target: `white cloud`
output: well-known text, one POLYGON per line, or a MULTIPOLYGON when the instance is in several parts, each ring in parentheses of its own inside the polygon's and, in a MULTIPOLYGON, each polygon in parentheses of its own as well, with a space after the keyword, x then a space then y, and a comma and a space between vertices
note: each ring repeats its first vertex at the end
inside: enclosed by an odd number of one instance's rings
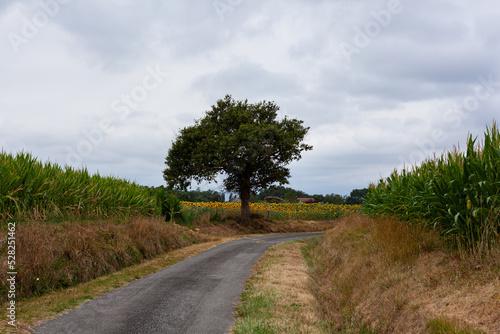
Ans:
POLYGON ((434 150, 438 152, 464 141, 468 132, 479 136, 499 111, 500 99, 500 23, 500 7, 492 0, 473 3, 466 1, 400 1, 400 8, 384 18, 394 0, 358 1, 241 1, 222 13, 209 1, 178 2, 174 1, 73 1, 45 0, 60 6, 43 22, 43 6, 36 2, 0 3, 0 66, 0 146, 7 151, 28 150, 38 157, 66 164, 69 149, 84 149, 90 133, 94 135, 91 149, 77 163, 86 164, 90 170, 135 180, 148 185, 162 185, 163 160, 173 138, 180 128, 190 125, 228 92, 236 98, 256 102, 264 99, 274 101, 281 107, 280 114, 304 120, 304 125, 311 127, 307 140, 314 145, 314 151, 303 153, 303 159, 291 165, 291 186, 312 193, 347 193, 385 176, 405 161, 420 160, 434 150), (169 73, 158 87, 144 95, 137 104, 126 116, 118 118, 112 103, 142 84, 148 68, 157 66, 169 73), (16 51, 8 37, 11 32, 25 38, 16 51), (357 47, 348 61, 341 48, 343 42, 357 47), (97 131, 109 119, 114 130, 100 136, 97 131), (35 25, 37 32, 25 37, 29 24, 35 25), (362 38, 368 26, 369 42, 361 47, 362 38))

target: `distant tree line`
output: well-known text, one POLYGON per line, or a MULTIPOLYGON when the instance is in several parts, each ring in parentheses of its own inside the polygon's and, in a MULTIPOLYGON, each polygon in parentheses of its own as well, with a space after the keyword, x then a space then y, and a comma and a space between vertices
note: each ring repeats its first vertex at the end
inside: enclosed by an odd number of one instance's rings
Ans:
POLYGON ((165 186, 161 186, 157 188, 162 188, 168 193, 172 193, 176 195, 181 201, 194 202, 225 202, 225 193, 212 190, 203 190, 203 191, 198 188, 195 190, 189 190, 183 191, 175 190, 177 191, 168 190, 165 186))
MULTIPOLYGON (((349 195, 345 196, 333 193, 326 195, 314 194, 313 196, 302 191, 282 186, 273 186, 252 195, 250 199, 251 202, 262 202, 267 196, 278 197, 287 202, 298 202, 298 198, 314 198, 316 203, 345 204, 353 205, 358 204, 362 204, 368 192, 368 188, 358 189, 352 190, 349 195)), ((226 193, 213 190, 201 190, 198 187, 196 190, 176 191, 173 193, 181 200, 191 202, 224 202, 226 198, 226 193)), ((236 199, 238 196, 231 193, 227 196, 229 201, 236 199)), ((169 192, 166 187, 161 186, 165 191, 169 192)))
POLYGON ((298 202, 298 198, 314 198, 316 202, 335 204, 362 204, 368 192, 368 188, 360 189, 355 189, 351 191, 350 195, 344 196, 334 193, 326 195, 317 194, 311 195, 299 190, 296 190, 288 187, 280 186, 273 186, 264 190, 263 190, 258 194, 254 195, 254 201, 263 201, 265 197, 270 196, 283 198, 285 202, 298 202))

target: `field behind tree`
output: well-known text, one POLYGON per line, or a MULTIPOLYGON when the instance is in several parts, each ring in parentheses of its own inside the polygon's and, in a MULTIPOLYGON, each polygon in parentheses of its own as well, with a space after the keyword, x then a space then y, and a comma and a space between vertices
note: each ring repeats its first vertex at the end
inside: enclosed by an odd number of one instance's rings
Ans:
MULTIPOLYGON (((250 203, 250 209, 254 216, 274 220, 332 220, 361 211, 361 205, 328 204, 316 203, 250 203)), ((208 215, 210 220, 218 220, 237 215, 240 209, 240 204, 231 202, 202 202, 198 203, 190 202, 181 202, 184 217, 200 217, 208 215)))

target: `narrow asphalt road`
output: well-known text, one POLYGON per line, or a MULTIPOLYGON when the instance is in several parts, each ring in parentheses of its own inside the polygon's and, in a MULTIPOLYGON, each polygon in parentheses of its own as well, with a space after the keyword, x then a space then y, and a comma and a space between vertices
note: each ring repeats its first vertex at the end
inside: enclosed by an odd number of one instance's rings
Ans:
POLYGON ((270 246, 287 241, 322 235, 322 232, 263 236, 258 236, 231 241, 218 246, 133 282, 126 286, 107 293, 101 297, 83 304, 80 308, 71 310, 67 313, 32 329, 36 334, 76 334, 80 333, 91 334, 150 334, 159 333, 220 334, 227 333, 234 320, 234 305, 243 291, 245 281, 251 273, 251 268, 270 246))

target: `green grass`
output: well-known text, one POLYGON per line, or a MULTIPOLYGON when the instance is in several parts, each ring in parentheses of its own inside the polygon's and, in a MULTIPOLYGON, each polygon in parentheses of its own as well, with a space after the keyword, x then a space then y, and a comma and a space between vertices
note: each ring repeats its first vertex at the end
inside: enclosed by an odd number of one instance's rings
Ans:
POLYGON ((267 292, 247 291, 242 294, 241 298, 242 304, 238 307, 237 312, 238 316, 244 317, 265 318, 269 318, 272 313, 274 306, 276 303, 276 296, 271 292, 267 292))
POLYGON ((251 285, 247 285, 248 290, 245 291, 241 296, 240 302, 237 307, 236 312, 238 317, 244 318, 244 321, 238 321, 233 329, 233 334, 256 333, 280 333, 279 328, 271 322, 273 317, 274 309, 276 302, 276 296, 272 292, 266 291, 256 291, 251 285))
POLYGON ((463 327, 456 321, 453 322, 448 320, 445 318, 435 318, 428 321, 428 328, 429 334, 486 334, 485 332, 473 329, 469 326, 463 327))
POLYGON ((281 333, 280 329, 264 320, 253 318, 255 319, 248 320, 244 322, 239 323, 234 329, 234 334, 246 334, 250 333, 255 334, 277 334, 281 333))

